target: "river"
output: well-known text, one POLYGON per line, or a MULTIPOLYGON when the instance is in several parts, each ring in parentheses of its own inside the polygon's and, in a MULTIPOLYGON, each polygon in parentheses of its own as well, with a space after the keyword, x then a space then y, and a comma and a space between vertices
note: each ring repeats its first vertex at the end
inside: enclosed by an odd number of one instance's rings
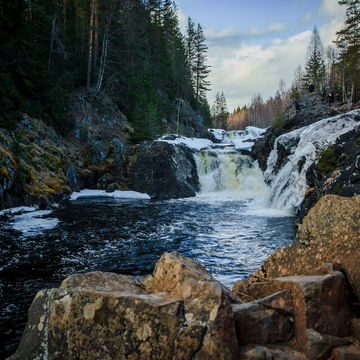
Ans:
POLYGON ((230 288, 237 279, 243 279, 256 270, 268 256, 275 252, 277 248, 289 245, 295 238, 296 227, 290 212, 269 207, 264 201, 269 190, 263 180, 263 175, 257 165, 248 157, 232 152, 211 150, 210 152, 200 152, 196 158, 202 191, 194 198, 164 201, 157 201, 141 199, 111 198, 104 199, 96 198, 80 199, 68 202, 65 207, 54 211, 37 211, 14 216, 10 221, 0 222, 0 358, 5 358, 15 352, 27 321, 27 311, 37 292, 43 289, 58 287, 67 276, 77 273, 100 271, 132 275, 146 275, 151 274, 157 261, 164 252, 177 251, 199 262, 218 280, 230 288))
POLYGON ((151 274, 158 259, 166 251, 177 251, 200 262, 212 275, 230 288, 236 279, 244 278, 258 268, 262 261, 280 247, 286 246, 294 240, 295 228, 292 217, 275 215, 269 216, 254 207, 254 201, 250 199, 223 199, 216 197, 209 197, 157 202, 148 200, 105 199, 79 200, 69 203, 65 208, 51 212, 37 212, 16 217, 13 223, 3 223, 0 227, 0 319, 0 358, 11 355, 17 348, 27 320, 27 311, 37 292, 42 289, 58 287, 64 278, 72 274, 93 271, 108 271, 120 274, 143 275, 151 274))

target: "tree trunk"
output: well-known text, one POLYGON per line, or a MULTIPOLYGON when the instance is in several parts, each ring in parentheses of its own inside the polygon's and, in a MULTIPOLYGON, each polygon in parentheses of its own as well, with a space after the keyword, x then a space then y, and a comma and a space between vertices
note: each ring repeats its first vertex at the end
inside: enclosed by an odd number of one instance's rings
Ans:
POLYGON ((95 39, 94 46, 95 44, 94 55, 94 67, 96 73, 97 71, 98 56, 99 46, 99 30, 98 11, 98 0, 95 0, 94 17, 95 24, 94 35, 95 39))
POLYGON ((96 96, 99 91, 101 87, 104 73, 107 55, 108 43, 108 39, 111 21, 113 13, 111 13, 109 17, 108 24, 105 30, 104 35, 102 47, 102 53, 100 66, 98 80, 96 87, 94 91, 94 97, 96 96))
POLYGON ((90 21, 89 41, 88 63, 87 74, 87 84, 86 89, 88 94, 90 92, 91 68, 92 54, 93 48, 92 50, 93 44, 93 30, 94 10, 94 1, 96 0, 92 0, 91 6, 90 21))
POLYGON ((52 57, 53 48, 55 35, 56 17, 57 15, 56 13, 53 21, 52 24, 52 34, 51 39, 50 50, 48 64, 47 70, 49 71, 51 65, 52 57))
POLYGON ((63 30, 65 34, 66 32, 66 10, 67 4, 66 0, 63 0, 63 30))

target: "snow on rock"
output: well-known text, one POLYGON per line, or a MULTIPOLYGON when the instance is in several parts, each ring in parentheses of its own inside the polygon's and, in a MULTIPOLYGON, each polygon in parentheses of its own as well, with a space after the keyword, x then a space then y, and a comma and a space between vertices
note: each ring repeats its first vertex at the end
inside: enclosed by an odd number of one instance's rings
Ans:
POLYGON ((246 127, 245 131, 227 131, 224 137, 223 142, 225 141, 229 141, 233 143, 234 143, 236 149, 239 150, 246 150, 251 151, 252 147, 254 144, 254 142, 248 140, 254 140, 260 137, 266 130, 267 129, 263 129, 251 126, 247 126, 249 127, 246 127))
POLYGON ((20 212, 32 212, 36 211, 36 208, 32 207, 29 207, 24 206, 20 207, 12 208, 1 210, 0 212, 0 216, 4 215, 6 213, 11 212, 11 214, 14 214, 20 212))
POLYGON ((339 136, 350 131, 360 124, 358 118, 360 111, 355 110, 348 113, 329 118, 324 119, 310 125, 279 136, 275 141, 274 148, 270 154, 267 163, 267 169, 264 174, 265 179, 272 183, 267 200, 268 205, 276 208, 297 209, 301 205, 305 192, 308 188, 306 180, 306 173, 309 167, 314 161, 316 157, 316 143, 320 146, 327 144, 333 144, 339 136), (288 156, 288 160, 278 172, 273 171, 277 162, 278 154, 277 149, 280 144, 290 151, 291 155, 288 156))
POLYGON ((208 129, 208 131, 214 135, 217 140, 222 141, 223 141, 225 134, 226 131, 222 129, 208 129))
POLYGON ((111 193, 108 193, 104 190, 97 190, 85 189, 79 192, 73 192, 71 196, 70 200, 73 200, 89 198, 102 198, 107 197, 112 198, 135 199, 150 199, 150 197, 146 194, 141 193, 133 191, 121 191, 117 190, 111 193))
POLYGON ((164 135, 163 137, 157 140, 157 141, 161 141, 169 143, 174 145, 183 144, 187 146, 192 149, 200 151, 202 149, 208 148, 212 146, 214 144, 211 140, 195 138, 191 138, 181 137, 183 136, 178 137, 174 140, 167 140, 163 139, 168 135, 164 135))

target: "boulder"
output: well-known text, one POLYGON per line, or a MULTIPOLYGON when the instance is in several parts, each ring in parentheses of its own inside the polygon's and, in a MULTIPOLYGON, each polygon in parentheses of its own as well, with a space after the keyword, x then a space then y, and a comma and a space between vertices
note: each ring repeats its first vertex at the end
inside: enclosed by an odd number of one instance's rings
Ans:
POLYGON ((153 293, 159 293, 166 292, 172 294, 175 298, 179 298, 184 301, 185 311, 185 318, 189 321, 197 320, 207 324, 208 328, 208 332, 204 340, 204 344, 198 354, 199 359, 205 359, 217 356, 224 356, 224 358, 236 358, 238 350, 234 316, 231 304, 242 303, 242 301, 232 294, 224 285, 213 279, 206 269, 192 259, 187 258, 176 252, 165 253, 160 259, 155 267, 153 276, 147 278, 142 284, 153 293), (214 349, 217 349, 215 354, 214 349))
POLYGON ((232 307, 234 313, 239 344, 244 345, 255 343, 258 344, 267 344, 279 342, 285 342, 291 339, 293 335, 293 331, 292 324, 288 317, 283 316, 274 310, 265 308, 265 307, 258 303, 247 303, 245 304, 234 304, 232 307))
POLYGON ((148 194, 151 198, 160 200, 177 198, 194 197, 200 189, 196 166, 192 151, 187 147, 183 145, 179 145, 175 146, 166 142, 154 142, 151 146, 139 151, 131 173, 132 185, 132 190, 148 194))
POLYGON ((360 299, 360 275, 358 269, 358 260, 360 256, 359 240, 360 236, 360 196, 345 198, 333 195, 327 195, 322 198, 309 212, 298 229, 297 240, 288 247, 278 249, 273 255, 266 259, 259 270, 248 278, 245 284, 246 292, 255 282, 264 282, 275 278, 300 274, 313 273, 323 274, 329 271, 327 263, 332 263, 333 270, 342 270, 350 284, 350 290, 360 299))
POLYGON ((291 291, 288 289, 276 293, 269 296, 256 301, 255 303, 261 304, 262 305, 266 308, 274 309, 275 310, 282 314, 294 314, 293 297, 292 299, 291 291))
POLYGON ((270 281, 281 287, 291 290, 294 307, 294 331, 296 339, 300 347, 305 353, 310 352, 307 350, 309 339, 308 329, 314 329, 322 334, 340 337, 350 336, 352 332, 350 313, 347 302, 347 297, 345 277, 339 272, 335 272, 327 275, 317 276, 298 276, 279 278, 270 281))
POLYGON ((242 348, 241 355, 241 360, 268 360, 272 359, 279 360, 308 360, 307 356, 296 349, 295 349, 293 344, 289 343, 284 344, 280 344, 263 346, 257 346, 253 347, 252 345, 248 346, 242 348))
POLYGON ((331 356, 332 349, 341 346, 347 345, 351 342, 345 338, 341 338, 333 336, 325 335, 318 332, 313 329, 309 329, 306 331, 307 335, 307 340, 306 349, 305 353, 310 360, 328 360, 331 356))
POLYGON ((359 360, 360 358, 360 347, 358 346, 347 346, 349 347, 344 347, 338 348, 334 350, 334 360, 359 360))
POLYGON ((201 265, 176 253, 164 254, 157 265, 152 277, 144 278, 97 272, 70 276, 64 280, 59 289, 45 290, 38 293, 29 311, 29 320, 20 345, 15 354, 8 360, 36 359, 68 359, 72 358, 93 359, 192 359, 238 359, 238 345, 236 336, 235 323, 231 305, 234 301, 241 303, 231 292, 211 277, 201 265), (169 283, 161 285, 160 278, 169 283))

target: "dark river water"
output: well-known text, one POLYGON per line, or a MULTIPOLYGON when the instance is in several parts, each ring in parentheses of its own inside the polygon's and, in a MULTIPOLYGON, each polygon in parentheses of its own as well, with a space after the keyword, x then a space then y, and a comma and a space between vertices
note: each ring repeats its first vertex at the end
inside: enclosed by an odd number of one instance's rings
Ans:
POLYGON ((177 251, 200 262, 213 276, 230 288, 237 279, 244 278, 258 268, 264 259, 273 253, 278 248, 288 245, 294 240, 295 230, 294 219, 289 216, 271 216, 253 209, 252 200, 239 200, 194 199, 157 202, 147 200, 129 200, 117 199, 79 200, 69 203, 65 208, 51 212, 38 212, 17 216, 10 222, 0 222, 0 360, 15 352, 21 338, 27 319, 27 311, 37 292, 45 288, 58 287, 64 278, 71 274, 98 271, 114 272, 120 274, 143 275, 151 274, 157 261, 164 252, 177 251))

